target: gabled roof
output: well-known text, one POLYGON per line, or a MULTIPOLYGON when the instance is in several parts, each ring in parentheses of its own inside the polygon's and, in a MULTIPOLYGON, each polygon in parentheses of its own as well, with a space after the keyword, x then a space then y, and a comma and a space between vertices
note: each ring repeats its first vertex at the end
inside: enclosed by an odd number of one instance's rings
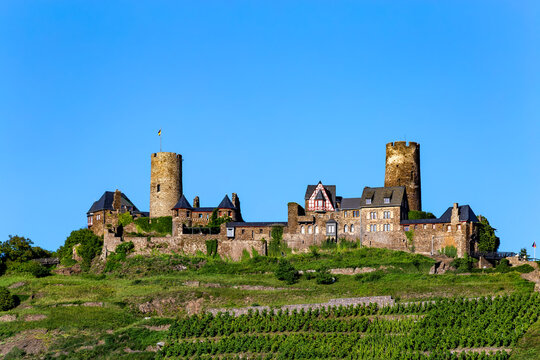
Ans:
POLYGON ((189 202, 183 194, 182 195, 181 197, 177 203, 172 209, 188 209, 192 210, 193 209, 189 202))
MULTIPOLYGON (((459 221, 474 222, 478 222, 478 219, 469 205, 458 206, 459 221)), ((441 222, 450 223, 451 221, 452 207, 449 207, 440 217, 441 222)))
MULTIPOLYGON (((373 207, 396 206, 401 206, 406 199, 405 186, 396 186, 394 187, 379 187, 375 188, 365 187, 360 201, 359 207, 373 207), (385 198, 389 198, 389 203, 385 203, 384 200, 385 198), (367 204, 366 201, 367 199, 371 199, 371 204, 367 204)), ((343 209, 343 203, 342 206, 343 209)))
MULTIPOLYGON (((90 209, 88 210, 87 214, 99 211, 106 210, 114 210, 113 208, 114 192, 109 191, 105 191, 102 196, 98 200, 94 202, 90 209)), ((126 208, 132 211, 139 212, 138 208, 134 205, 124 193, 121 193, 121 206, 126 208)))
POLYGON ((225 196, 217 208, 220 209, 236 209, 236 208, 233 204, 227 194, 225 196))
MULTIPOLYGON (((451 223, 452 207, 449 207, 439 218, 435 219, 423 219, 405 220, 401 220, 400 223, 405 225, 410 224, 419 224, 442 223, 451 223)), ((469 205, 463 205, 458 207, 459 221, 466 222, 479 222, 477 217, 469 205)))
MULTIPOLYGON (((335 206, 336 198, 336 185, 323 185, 324 188, 329 198, 332 202, 333 206, 335 206)), ((311 196, 319 184, 322 184, 321 180, 317 185, 308 185, 306 191, 305 196, 305 200, 309 200, 311 196)))

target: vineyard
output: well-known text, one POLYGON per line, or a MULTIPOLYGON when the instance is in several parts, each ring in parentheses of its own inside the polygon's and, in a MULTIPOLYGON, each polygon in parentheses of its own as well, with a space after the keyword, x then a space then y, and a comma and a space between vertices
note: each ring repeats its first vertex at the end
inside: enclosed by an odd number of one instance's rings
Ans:
POLYGON ((360 306, 341 306, 288 312, 283 310, 254 312, 236 317, 228 313, 204 314, 178 319, 170 328, 166 345, 157 356, 162 359, 184 358, 195 359, 371 359, 509 359, 511 350, 531 325, 538 319, 540 312, 540 295, 535 293, 471 299, 456 298, 418 303, 400 304, 390 307, 379 307, 375 304, 360 306))

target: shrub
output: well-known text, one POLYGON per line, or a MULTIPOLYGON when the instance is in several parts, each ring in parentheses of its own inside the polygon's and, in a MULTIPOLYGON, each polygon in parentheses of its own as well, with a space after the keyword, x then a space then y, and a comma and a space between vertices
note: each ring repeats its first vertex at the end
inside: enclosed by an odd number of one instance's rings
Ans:
POLYGON ((282 259, 278 262, 278 266, 274 273, 278 280, 284 281, 288 284, 293 284, 297 281, 300 276, 298 272, 294 267, 287 259, 282 259))
POLYGON ((430 212, 421 211, 415 210, 410 210, 408 213, 408 219, 410 220, 429 219, 435 219, 436 217, 430 212))
POLYGON ((4 287, 0 287, 0 310, 2 311, 6 311, 11 309, 15 307, 16 305, 16 300, 14 296, 12 295, 8 289, 4 287))
POLYGON ((457 256, 457 248, 454 246, 447 246, 440 250, 439 249, 439 253, 445 255, 449 257, 456 258, 457 256))
POLYGON ((518 266, 514 268, 510 268, 513 270, 522 273, 529 273, 533 271, 534 271, 534 269, 531 265, 527 264, 523 264, 523 265, 518 266))
POLYGON ((172 216, 167 216, 163 217, 159 217, 150 219, 149 217, 142 217, 134 220, 136 227, 138 233, 153 233, 161 235, 172 234, 172 216))
POLYGON ((128 212, 124 212, 126 213, 119 214, 118 217, 118 224, 122 226, 126 226, 133 222, 134 221, 132 215, 128 212))
POLYGON ((57 250, 57 254, 62 263, 70 263, 73 255, 72 250, 75 245, 80 244, 80 245, 77 249, 77 254, 83 258, 83 268, 88 269, 93 259, 101 250, 103 243, 102 239, 96 235, 89 229, 81 229, 72 231, 65 241, 64 245, 57 250))
POLYGON ((28 273, 38 278, 43 277, 50 275, 49 271, 46 267, 35 261, 32 260, 24 262, 8 262, 8 270, 13 273, 28 273))
POLYGON ((206 240, 207 257, 208 256, 213 257, 217 256, 218 242, 218 240, 216 239, 212 239, 210 240, 206 240))
POLYGON ((362 283, 371 282, 381 279, 383 277, 383 273, 379 271, 375 271, 375 272, 364 273, 358 274, 355 275, 355 280, 356 280, 362 283))
POLYGON ((466 254, 463 258, 457 258, 450 264, 453 266, 457 269, 458 272, 466 272, 470 271, 473 267, 474 261, 475 260, 466 254))
POLYGON ((45 277, 50 275, 50 273, 49 269, 42 265, 34 261, 32 261, 30 262, 36 264, 31 267, 31 273, 34 277, 38 278, 45 277))
POLYGON ((322 268, 318 270, 317 271, 315 277, 317 284, 325 284, 323 285, 331 284, 337 281, 337 278, 331 274, 329 272, 327 269, 322 268))
POLYGON ((337 242, 333 241, 329 236, 322 244, 321 247, 323 249, 328 249, 326 250, 335 249, 337 248, 337 242))
POLYGON ((499 263, 496 268, 497 273, 498 272, 505 273, 511 271, 510 264, 508 259, 501 259, 499 263))

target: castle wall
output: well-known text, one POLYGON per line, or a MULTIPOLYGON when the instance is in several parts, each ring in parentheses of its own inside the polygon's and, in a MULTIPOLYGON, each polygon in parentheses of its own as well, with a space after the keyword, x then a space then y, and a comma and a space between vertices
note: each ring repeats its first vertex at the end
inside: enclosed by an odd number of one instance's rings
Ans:
POLYGON ((182 156, 171 152, 159 152, 151 154, 151 171, 150 194, 150 217, 154 217, 171 216, 171 210, 181 197, 182 193, 182 156))
POLYGON ((413 142, 407 143, 402 141, 386 144, 386 157, 385 180, 384 187, 399 186, 405 186, 406 188, 408 202, 410 210, 422 210, 421 199, 420 157, 420 144, 413 142))

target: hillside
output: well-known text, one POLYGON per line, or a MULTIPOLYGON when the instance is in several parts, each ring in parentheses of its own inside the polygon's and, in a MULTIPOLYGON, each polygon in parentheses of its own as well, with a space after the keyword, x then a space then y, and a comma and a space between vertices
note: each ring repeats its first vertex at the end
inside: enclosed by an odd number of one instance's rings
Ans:
POLYGON ((408 349, 409 344, 426 358, 442 351, 441 342, 449 349, 465 349, 462 355, 491 350, 499 353, 490 358, 507 358, 510 353, 517 359, 531 359, 531 349, 538 345, 540 324, 531 325, 540 308, 539 298, 533 295, 534 283, 524 280, 517 271, 429 274, 435 260, 419 255, 380 249, 346 246, 315 250, 305 254, 287 254, 290 265, 304 273, 292 284, 277 279, 274 273, 280 266, 277 258, 254 255, 235 263, 211 257, 171 255, 112 257, 108 264, 94 264, 91 273, 67 276, 59 275, 37 278, 21 274, 8 274, 0 277, 0 286, 7 286, 21 301, 16 308, 0 313, 0 353, 10 359, 152 359, 157 357, 228 358, 240 353, 250 358, 288 358, 341 357, 324 351, 338 342, 351 351, 358 351, 360 344, 373 344, 371 352, 392 342, 396 349, 408 349), (324 314, 280 316, 279 321, 270 320, 270 312, 247 315, 241 318, 202 315, 207 310, 266 306, 275 310, 285 305, 325 303, 333 299, 366 297, 370 296, 391 296, 396 305, 392 307, 352 306, 345 308, 328 308, 324 314), (451 334, 460 322, 459 338, 440 335, 438 348, 430 348, 433 344, 411 342, 420 332, 451 334), (375 343, 368 339, 382 331, 396 336, 375 343), (479 336, 484 329, 507 329, 500 335, 479 336), (478 300, 444 302, 441 298, 483 298, 478 300), (204 347, 208 341, 227 344, 217 348, 204 347), (201 345, 186 347, 185 343, 196 339, 201 345), (320 344, 321 353, 312 353, 313 344, 320 344), (274 329, 261 325, 274 322, 280 327, 274 329), (468 322, 468 312, 474 315, 475 323, 468 322), (249 347, 258 342, 261 352, 249 347), (444 315, 446 321, 439 323, 435 320, 444 315))

